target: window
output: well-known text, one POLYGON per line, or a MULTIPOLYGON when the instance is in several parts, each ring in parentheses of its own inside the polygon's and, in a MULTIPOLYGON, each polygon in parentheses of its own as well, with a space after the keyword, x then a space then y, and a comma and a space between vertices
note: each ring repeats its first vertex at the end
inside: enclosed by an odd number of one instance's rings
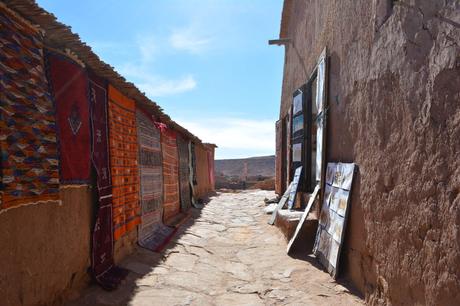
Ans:
POLYGON ((296 168, 300 166, 304 167, 303 175, 299 184, 299 191, 312 192, 323 176, 325 151, 324 148, 326 120, 326 67, 326 51, 323 51, 319 60, 318 64, 307 83, 294 92, 290 114, 291 120, 289 136, 290 161, 289 174, 291 180, 296 168))

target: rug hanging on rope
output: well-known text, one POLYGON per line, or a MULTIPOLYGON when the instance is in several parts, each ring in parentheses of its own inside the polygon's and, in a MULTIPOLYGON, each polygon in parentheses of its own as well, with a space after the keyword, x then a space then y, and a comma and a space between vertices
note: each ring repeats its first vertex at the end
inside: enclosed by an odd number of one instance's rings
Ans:
POLYGON ((114 265, 113 250, 112 195, 112 188, 109 159, 108 127, 107 100, 107 83, 102 79, 91 73, 90 72, 89 77, 90 115, 92 132, 92 149, 91 160, 96 173, 96 178, 98 205, 96 215, 96 219, 92 233, 92 273, 97 282, 105 289, 110 290, 116 289, 124 277, 127 275, 128 271, 114 265))
POLYGON ((177 136, 175 132, 169 129, 162 131, 161 136, 163 163, 164 201, 164 215, 163 217, 166 223, 180 213, 179 179, 178 166, 178 153, 176 141, 177 136))
POLYGON ((139 150, 139 165, 140 187, 141 217, 142 222, 139 226, 138 237, 138 242, 140 246, 155 251, 159 251, 164 247, 175 232, 174 228, 164 225, 162 221, 163 207, 163 172, 161 145, 161 137, 160 130, 156 128, 152 119, 142 111, 138 109, 136 113, 139 150))
POLYGON ((44 68, 42 37, 35 28, 9 13, 6 9, 0 6, 0 35, 2 42, 0 46, 0 73, 1 77, 0 88, 0 213, 15 207, 51 201, 59 202, 59 164, 55 125, 55 115, 44 68))
POLYGON ((177 141, 179 158, 179 174, 180 192, 180 196, 181 212, 187 212, 191 206, 191 201, 189 179, 190 175, 189 170, 189 150, 187 141, 181 137, 177 137, 177 141))
POLYGON ((128 98, 109 84, 108 88, 109 94, 109 136, 110 158, 113 192, 113 211, 114 239, 117 240, 126 233, 136 228, 140 221, 139 190, 138 159, 138 150, 136 125, 135 104, 134 100, 128 98))
POLYGON ((61 184, 85 184, 89 183, 90 175, 90 129, 88 91, 88 77, 85 69, 75 62, 65 56, 52 52, 46 51, 46 57, 47 69, 50 82, 56 110, 57 131, 59 144, 60 162, 60 178, 61 184))

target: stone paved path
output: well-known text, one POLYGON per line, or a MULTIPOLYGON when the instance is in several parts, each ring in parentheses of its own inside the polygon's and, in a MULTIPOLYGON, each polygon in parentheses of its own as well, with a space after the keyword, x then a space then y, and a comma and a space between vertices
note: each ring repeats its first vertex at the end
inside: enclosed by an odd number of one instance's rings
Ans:
POLYGON ((157 254, 140 248, 122 264, 131 272, 120 288, 113 292, 106 292, 95 286, 88 288, 77 301, 67 304, 72 306, 79 305, 98 306, 107 305, 130 305, 137 306, 150 305, 239 305, 359 305, 364 302, 351 294, 345 287, 334 282, 329 275, 318 268, 312 258, 306 261, 291 258, 285 254, 286 243, 281 233, 274 227, 267 225, 268 216, 263 214, 263 198, 275 196, 272 192, 262 191, 249 191, 240 193, 219 193, 201 210, 193 210, 194 217, 182 226, 181 230, 163 253, 157 254))

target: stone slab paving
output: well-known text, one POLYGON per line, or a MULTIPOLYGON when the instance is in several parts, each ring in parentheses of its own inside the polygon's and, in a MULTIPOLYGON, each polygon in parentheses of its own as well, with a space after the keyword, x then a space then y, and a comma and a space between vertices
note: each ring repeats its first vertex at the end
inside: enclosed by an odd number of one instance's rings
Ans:
POLYGON ((70 306, 82 305, 87 306, 126 305, 138 306, 151 305, 342 305, 360 305, 364 303, 343 286, 333 281, 331 277, 319 268, 312 256, 303 260, 295 259, 286 255, 286 242, 280 232, 274 227, 267 224, 268 217, 263 210, 264 206, 263 198, 273 198, 275 193, 266 191, 245 191, 240 193, 219 193, 201 210, 192 210, 193 217, 181 227, 176 236, 162 253, 155 253, 139 248, 123 262, 122 266, 130 270, 130 274, 120 287, 112 292, 107 292, 94 285, 84 291, 79 299, 66 304, 70 306))

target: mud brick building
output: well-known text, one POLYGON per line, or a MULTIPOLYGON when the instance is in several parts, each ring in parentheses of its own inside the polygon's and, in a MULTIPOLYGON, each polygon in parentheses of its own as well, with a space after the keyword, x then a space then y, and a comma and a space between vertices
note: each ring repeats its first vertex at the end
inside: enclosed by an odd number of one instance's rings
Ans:
POLYGON ((460 19, 460 1, 407 0, 395 1, 385 0, 355 1, 284 0, 279 40, 272 42, 285 46, 284 74, 279 120, 277 124, 277 192, 282 193, 291 179, 295 167, 303 164, 305 171, 301 191, 309 194, 320 177, 315 173, 323 173, 327 162, 354 162, 360 167, 352 190, 351 207, 341 260, 342 269, 340 277, 350 281, 365 297, 369 303, 400 305, 458 305, 460 301, 460 19), (296 99, 303 105, 304 134, 297 138, 296 99), (324 93, 319 93, 322 103, 318 111, 317 88, 324 88, 324 93), (318 120, 324 120, 324 130, 318 134, 318 120), (324 81, 324 87, 318 86, 317 81, 324 81))

